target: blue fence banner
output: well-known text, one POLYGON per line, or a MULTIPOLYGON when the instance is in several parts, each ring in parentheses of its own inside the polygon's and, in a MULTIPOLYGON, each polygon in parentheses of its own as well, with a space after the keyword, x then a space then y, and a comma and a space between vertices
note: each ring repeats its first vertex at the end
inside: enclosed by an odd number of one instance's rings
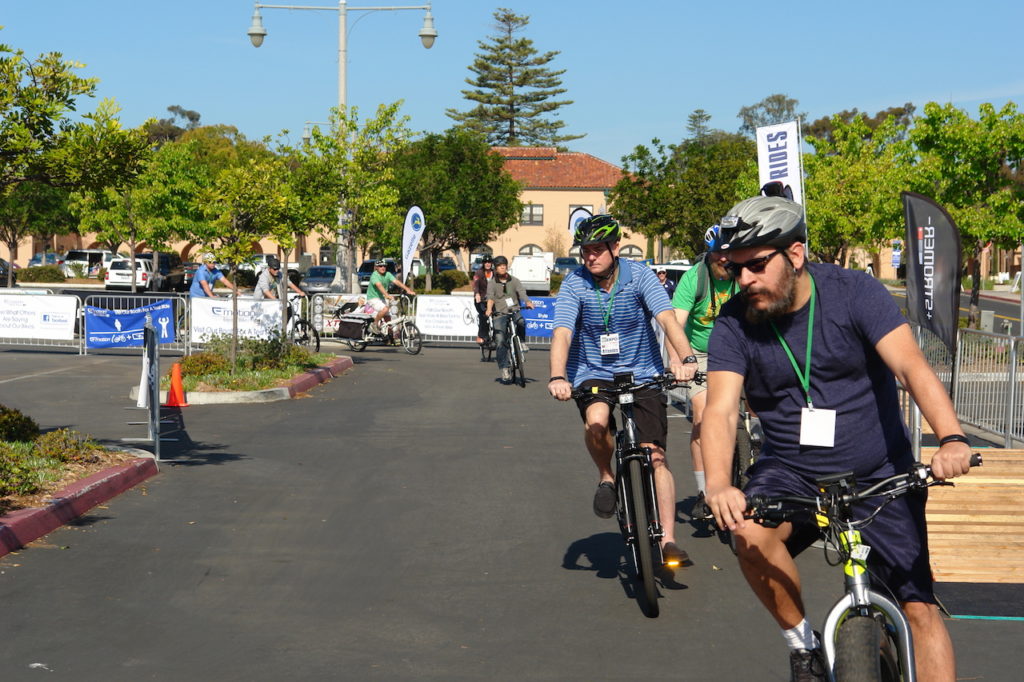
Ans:
POLYGON ((526 335, 536 337, 552 337, 555 312, 556 297, 530 297, 536 307, 532 310, 522 306, 521 312, 526 323, 526 335))
POLYGON ((168 299, 130 310, 114 310, 85 305, 86 348, 142 347, 144 342, 144 330, 147 312, 151 315, 159 343, 175 343, 174 309, 172 300, 168 299))

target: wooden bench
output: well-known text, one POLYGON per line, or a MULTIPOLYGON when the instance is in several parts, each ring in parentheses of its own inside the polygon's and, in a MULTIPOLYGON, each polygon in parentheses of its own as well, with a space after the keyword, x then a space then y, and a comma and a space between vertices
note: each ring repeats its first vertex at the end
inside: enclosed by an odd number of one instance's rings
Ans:
MULTIPOLYGON (((955 479, 955 487, 936 486, 929 489, 927 516, 932 568, 937 582, 998 583, 1024 583, 1024 514, 1020 508, 1024 498, 1024 450, 986 448, 977 450, 983 456, 983 466, 972 470, 968 475, 955 479)), ((922 461, 928 463, 937 448, 922 448, 922 461)))

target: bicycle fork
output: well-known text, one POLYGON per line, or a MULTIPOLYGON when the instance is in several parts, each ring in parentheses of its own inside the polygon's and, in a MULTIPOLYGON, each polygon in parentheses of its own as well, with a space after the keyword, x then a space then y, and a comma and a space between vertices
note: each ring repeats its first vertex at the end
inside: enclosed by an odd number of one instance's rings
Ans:
POLYGON ((655 488, 650 447, 629 446, 622 440, 621 435, 616 450, 618 477, 618 493, 621 504, 626 540, 635 556, 638 534, 632 506, 626 503, 632 494, 628 482, 629 463, 633 460, 639 461, 644 484, 645 499, 632 500, 634 505, 645 505, 648 514, 651 536, 656 553, 657 564, 662 563, 661 548, 660 542, 664 535, 663 527, 660 522, 659 509, 655 488))
POLYGON ((897 604, 871 587, 866 565, 866 559, 870 548, 862 543, 860 530, 845 529, 839 536, 848 557, 844 563, 845 593, 835 604, 827 615, 822 634, 824 651, 828 662, 829 678, 832 680, 836 654, 835 636, 843 620, 851 613, 872 616, 879 612, 885 615, 888 624, 895 629, 899 662, 904 682, 916 682, 916 672, 912 636, 908 621, 897 604))

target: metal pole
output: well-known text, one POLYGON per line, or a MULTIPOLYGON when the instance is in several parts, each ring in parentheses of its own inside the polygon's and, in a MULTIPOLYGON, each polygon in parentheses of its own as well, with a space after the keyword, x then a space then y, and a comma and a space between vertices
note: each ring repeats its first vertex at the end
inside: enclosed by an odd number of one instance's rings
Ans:
MULTIPOLYGON (((338 226, 336 234, 337 252, 337 262, 341 289, 343 293, 359 292, 353 282, 353 258, 350 247, 350 235, 346 226, 344 218, 346 210, 342 200, 339 196, 338 217, 338 226)), ((338 19, 338 114, 347 118, 347 0, 339 0, 338 19)), ((347 137, 348 133, 347 127, 340 132, 347 137)))
POLYGON ((1008 392, 1009 399, 1007 403, 1004 431, 1004 448, 1010 449, 1013 447, 1014 433, 1014 422, 1013 418, 1016 410, 1016 404, 1017 400, 1023 398, 1018 393, 1016 374, 1018 350, 1018 338, 1010 337, 1010 344, 1009 362, 1008 373, 1008 392))
MULTIPOLYGON (((912 406, 911 421, 911 429, 912 451, 914 458, 916 462, 921 462, 921 414, 920 409, 913 397, 910 393, 906 386, 904 386, 912 406)), ((921 348, 922 330, 919 324, 915 329, 915 337, 918 347, 921 348)))

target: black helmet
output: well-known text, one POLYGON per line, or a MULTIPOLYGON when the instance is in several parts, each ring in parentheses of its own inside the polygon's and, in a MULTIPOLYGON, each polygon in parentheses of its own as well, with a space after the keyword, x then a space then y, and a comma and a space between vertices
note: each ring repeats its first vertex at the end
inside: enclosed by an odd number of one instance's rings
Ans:
POLYGON ((508 259, 504 256, 498 256, 493 259, 493 264, 495 268, 501 265, 508 265, 508 259))
POLYGON ((272 269, 279 270, 281 265, 280 260, 275 256, 268 256, 266 259, 266 264, 268 268, 272 269))
POLYGON ((721 250, 726 251, 758 246, 786 247, 795 242, 806 240, 807 233, 802 206, 791 200, 782 197, 770 196, 757 196, 740 202, 733 207, 726 216, 721 219, 721 250))
POLYGON ((491 255, 489 254, 484 254, 481 260, 481 264, 492 263, 493 263, 493 259, 491 255))
POLYGON ((574 233, 574 245, 581 246, 598 243, 611 243, 619 241, 622 235, 622 231, 617 221, 610 214, 600 214, 587 218, 579 223, 574 233))
POLYGON ((383 259, 379 259, 374 262, 374 267, 387 266, 387 262, 383 259))

